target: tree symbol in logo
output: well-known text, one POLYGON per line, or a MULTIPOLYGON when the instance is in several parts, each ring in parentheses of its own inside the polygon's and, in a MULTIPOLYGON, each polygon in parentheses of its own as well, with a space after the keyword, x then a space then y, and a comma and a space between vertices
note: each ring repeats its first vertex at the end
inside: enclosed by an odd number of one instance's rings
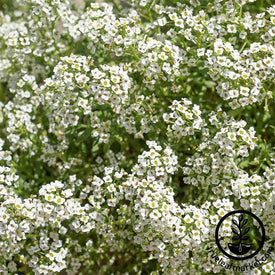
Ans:
POLYGON ((218 223, 216 228, 215 235, 215 240, 218 247, 221 252, 229 258, 236 260, 245 260, 253 257, 260 252, 263 247, 265 240, 265 231, 264 226, 261 220, 254 214, 249 211, 243 210, 234 210, 224 215, 218 223), (233 229, 229 237, 228 235, 228 223, 232 223, 231 229, 233 229), (253 232, 253 235, 248 233, 253 232))
POLYGON ((248 253, 252 246, 252 244, 251 243, 247 243, 243 242, 246 241, 250 238, 247 235, 250 230, 250 227, 245 227, 248 221, 246 218, 245 220, 243 215, 240 215, 238 219, 239 220, 237 220, 233 218, 232 221, 235 226, 232 226, 231 228, 234 235, 232 239, 234 242, 228 244, 228 248, 229 248, 231 252, 237 255, 243 255, 247 253, 248 253))

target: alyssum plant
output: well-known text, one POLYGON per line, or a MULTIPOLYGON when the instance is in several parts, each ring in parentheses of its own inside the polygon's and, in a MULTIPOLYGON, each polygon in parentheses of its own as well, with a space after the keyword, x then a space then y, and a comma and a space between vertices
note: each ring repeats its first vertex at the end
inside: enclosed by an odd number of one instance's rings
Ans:
MULTIPOLYGON (((104 3, 92 3, 86 0, 84 7, 78 7, 77 1, 43 0, 8 1, 0 0, 0 274, 234 274, 212 261, 205 248, 215 244, 215 228, 220 218, 232 210, 243 209, 251 211, 261 219, 265 227, 266 239, 262 254, 270 247, 274 234, 272 222, 274 218, 274 156, 272 150, 274 131, 273 116, 275 7, 270 1, 224 0, 194 1, 156 0, 108 1, 104 3)), ((260 266, 250 271, 250 274, 273 274, 272 257, 260 266)), ((224 233, 232 234, 230 224, 224 233)))

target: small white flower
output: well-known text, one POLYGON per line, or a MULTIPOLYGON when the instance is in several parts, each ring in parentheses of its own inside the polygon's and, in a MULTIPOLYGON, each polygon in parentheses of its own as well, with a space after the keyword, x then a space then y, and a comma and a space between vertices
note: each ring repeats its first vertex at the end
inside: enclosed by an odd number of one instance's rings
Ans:
POLYGON ((193 220, 190 216, 190 215, 187 214, 187 216, 186 214, 183 220, 187 223, 188 223, 188 224, 193 222, 193 220))

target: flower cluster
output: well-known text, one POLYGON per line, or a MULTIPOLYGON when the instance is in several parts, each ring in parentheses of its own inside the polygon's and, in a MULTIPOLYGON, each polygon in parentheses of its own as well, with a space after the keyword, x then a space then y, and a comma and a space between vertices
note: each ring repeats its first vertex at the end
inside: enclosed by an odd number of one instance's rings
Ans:
POLYGON ((110 120, 101 121, 102 117, 97 114, 102 110, 101 106, 109 105, 114 114, 119 112, 123 104, 128 101, 128 91, 130 88, 130 80, 126 72, 122 66, 113 66, 103 65, 101 69, 93 68, 93 60, 89 57, 72 55, 68 57, 63 57, 54 69, 54 76, 45 80, 45 84, 41 88, 41 104, 48 107, 48 115, 50 123, 49 128, 49 132, 57 132, 60 137, 64 137, 67 129, 73 126, 80 125, 82 120, 89 117, 90 125, 94 130, 93 137, 99 137, 99 142, 108 142, 109 136, 110 120), (86 76, 89 71, 90 77, 86 76))
POLYGON ((253 150, 255 146, 255 132, 252 127, 247 130, 243 129, 246 125, 246 121, 236 121, 220 110, 218 112, 209 114, 209 125, 214 126, 215 129, 206 127, 202 129, 203 135, 202 142, 197 146, 196 151, 193 156, 188 158, 186 162, 186 166, 183 169, 184 174, 188 175, 184 180, 186 184, 202 185, 209 188, 216 194, 224 193, 226 195, 231 195, 233 191, 227 190, 226 186, 230 184, 229 179, 233 176, 237 177, 239 173, 239 169, 236 163, 236 157, 249 157, 249 149, 253 150), (211 181, 211 188, 209 184, 211 181))
POLYGON ((203 125, 203 121, 200 115, 201 114, 200 107, 196 103, 192 109, 190 106, 193 103, 189 100, 184 98, 180 101, 174 100, 169 108, 170 108, 172 112, 168 114, 163 114, 163 116, 165 123, 169 124, 167 129, 167 133, 171 134, 173 137, 177 137, 179 140, 183 136, 189 135, 193 135, 195 130, 201 130, 203 125))

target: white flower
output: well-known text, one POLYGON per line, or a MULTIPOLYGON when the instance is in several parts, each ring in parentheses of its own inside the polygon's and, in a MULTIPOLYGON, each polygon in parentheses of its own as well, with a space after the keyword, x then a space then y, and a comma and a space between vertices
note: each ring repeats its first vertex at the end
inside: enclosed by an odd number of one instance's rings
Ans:
POLYGON ((236 133, 234 132, 228 132, 227 135, 229 139, 235 141, 236 139, 236 133))
POLYGON ((236 30, 236 25, 230 24, 228 26, 227 24, 227 29, 228 33, 236 33, 237 29, 236 30))
POLYGON ((160 218, 161 217, 161 213, 157 210, 153 210, 150 214, 150 216, 149 214, 150 218, 155 220, 160 218))
POLYGON ((187 223, 188 223, 188 224, 193 222, 193 219, 189 216, 191 215, 186 214, 188 215, 185 215, 183 220, 187 223))
POLYGON ((63 204, 65 201, 65 199, 59 196, 57 196, 54 198, 54 202, 58 204, 63 204))
POLYGON ((111 86, 110 81, 109 79, 101 79, 101 84, 105 87, 110 87, 111 86))

